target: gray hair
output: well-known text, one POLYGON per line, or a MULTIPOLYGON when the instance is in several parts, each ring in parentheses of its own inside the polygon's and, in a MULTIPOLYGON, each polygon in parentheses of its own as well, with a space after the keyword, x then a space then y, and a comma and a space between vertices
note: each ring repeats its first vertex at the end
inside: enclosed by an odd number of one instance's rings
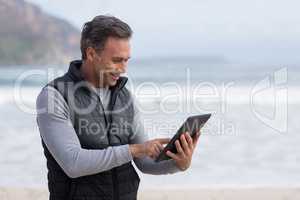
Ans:
POLYGON ((99 51, 103 50, 106 41, 108 37, 125 38, 130 38, 132 35, 132 31, 128 24, 113 16, 102 15, 98 15, 100 16, 97 16, 91 21, 85 23, 82 30, 81 37, 80 45, 82 57, 83 60, 87 59, 86 58, 86 50, 89 46, 93 48, 97 51, 99 51))

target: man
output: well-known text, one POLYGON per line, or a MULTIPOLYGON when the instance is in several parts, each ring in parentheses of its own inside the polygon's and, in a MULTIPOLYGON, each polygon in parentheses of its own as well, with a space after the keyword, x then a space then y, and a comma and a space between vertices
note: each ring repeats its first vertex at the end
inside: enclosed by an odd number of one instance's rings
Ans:
POLYGON ((177 154, 170 152, 166 154, 173 159, 156 163, 154 160, 163 148, 163 144, 168 143, 168 138, 149 140, 144 132, 140 116, 132 96, 125 86, 127 79, 120 75, 126 72, 127 62, 130 57, 130 39, 133 31, 127 24, 112 16, 97 16, 91 21, 86 23, 83 28, 81 38, 81 46, 82 60, 72 61, 67 73, 47 84, 39 94, 36 105, 38 113, 37 119, 48 168, 48 187, 51 200, 81 199, 90 200, 131 200, 136 199, 140 179, 133 166, 131 161, 134 161, 138 169, 144 173, 155 174, 167 174, 186 170, 190 165, 194 149, 200 134, 193 139, 187 134, 183 134, 180 142, 176 140, 177 154))

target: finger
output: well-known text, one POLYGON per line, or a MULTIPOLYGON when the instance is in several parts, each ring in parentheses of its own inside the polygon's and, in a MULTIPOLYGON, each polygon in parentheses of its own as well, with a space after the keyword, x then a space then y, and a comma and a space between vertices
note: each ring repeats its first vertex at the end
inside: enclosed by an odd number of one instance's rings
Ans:
POLYGON ((180 140, 184 150, 184 152, 188 154, 188 153, 190 150, 187 142, 185 136, 185 134, 182 134, 180 138, 180 140))
POLYGON ((154 143, 153 143, 150 148, 150 155, 154 157, 156 156, 157 152, 156 148, 154 143))
POLYGON ((149 157, 151 157, 153 159, 157 157, 159 153, 158 152, 155 148, 154 146, 151 150, 149 157))
POLYGON ((172 159, 176 161, 177 160, 179 160, 179 157, 177 155, 170 151, 167 151, 166 154, 167 155, 172 158, 172 159))
POLYGON ((178 153, 183 156, 185 156, 184 151, 181 146, 179 140, 176 140, 175 143, 176 148, 178 153))
POLYGON ((159 148, 161 152, 164 148, 164 146, 162 144, 158 143, 157 144, 157 145, 159 148))
POLYGON ((165 144, 169 143, 171 139, 169 138, 157 138, 159 139, 155 139, 161 144, 165 144))
POLYGON ((186 138, 188 145, 192 151, 194 149, 193 140, 191 136, 189 135, 191 134, 186 134, 186 138))
POLYGON ((158 156, 160 154, 160 150, 158 146, 155 144, 154 148, 155 150, 155 155, 158 156))

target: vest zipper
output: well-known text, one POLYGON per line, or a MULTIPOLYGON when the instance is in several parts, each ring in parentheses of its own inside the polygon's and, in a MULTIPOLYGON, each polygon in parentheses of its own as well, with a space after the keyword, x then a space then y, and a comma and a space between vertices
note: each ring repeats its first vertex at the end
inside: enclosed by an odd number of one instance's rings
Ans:
MULTIPOLYGON (((108 130, 109 142, 110 144, 110 132, 112 120, 112 114, 113 108, 115 104, 116 99, 117 97, 118 89, 114 89, 116 90, 112 90, 111 95, 110 101, 108 107, 108 111, 109 111, 108 115, 108 119, 109 125, 108 130)), ((117 172, 116 168, 114 168, 112 169, 112 173, 113 191, 113 199, 115 200, 119 200, 119 192, 117 176, 117 172)))
MULTIPOLYGON (((100 106, 104 115, 105 122, 106 124, 106 128, 108 140, 109 145, 111 145, 110 140, 110 132, 111 124, 112 120, 111 113, 110 113, 113 107, 112 103, 111 98, 108 107, 108 111, 110 116, 108 116, 108 120, 106 114, 104 107, 99 96, 97 96, 99 103, 100 101, 100 106)), ((119 200, 119 191, 117 183, 116 169, 114 167, 111 171, 112 175, 113 190, 112 192, 113 200, 119 200)), ((110 94, 113 95, 113 92, 110 94)))
MULTIPOLYGON (((108 106, 108 119, 107 119, 105 111, 103 105, 99 96, 98 97, 99 102, 100 100, 101 107, 104 114, 104 116, 106 123, 108 126, 107 132, 108 140, 109 145, 111 146, 110 137, 110 132, 112 120, 112 114, 113 108, 115 104, 118 93, 122 86, 123 87, 127 81, 125 81, 121 87, 113 87, 111 94, 110 100, 108 106)), ((113 200, 119 200, 119 191, 117 173, 116 167, 111 170, 112 174, 113 190, 113 200)))

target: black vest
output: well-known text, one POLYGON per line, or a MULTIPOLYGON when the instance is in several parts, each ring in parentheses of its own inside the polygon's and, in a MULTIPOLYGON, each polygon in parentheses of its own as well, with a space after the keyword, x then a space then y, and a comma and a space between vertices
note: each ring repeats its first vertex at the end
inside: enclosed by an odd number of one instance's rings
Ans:
MULTIPOLYGON (((120 77, 115 86, 111 88, 111 96, 108 108, 109 113, 105 113, 102 104, 98 95, 94 93, 84 80, 80 72, 82 61, 73 61, 70 65, 68 72, 60 77, 47 84, 47 86, 52 86, 61 93, 68 105, 73 126, 80 141, 82 148, 89 149, 103 149, 109 146, 116 146, 130 143, 129 139, 133 134, 132 128, 133 114, 133 105, 132 98, 128 90, 124 87, 127 81, 126 77, 120 77)), ((48 187, 50 194, 50 200, 65 200, 69 199, 84 200, 132 200, 136 199, 140 179, 131 162, 97 174, 75 178, 68 177, 52 156, 42 140, 45 156, 47 160, 48 176, 48 187)))

